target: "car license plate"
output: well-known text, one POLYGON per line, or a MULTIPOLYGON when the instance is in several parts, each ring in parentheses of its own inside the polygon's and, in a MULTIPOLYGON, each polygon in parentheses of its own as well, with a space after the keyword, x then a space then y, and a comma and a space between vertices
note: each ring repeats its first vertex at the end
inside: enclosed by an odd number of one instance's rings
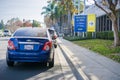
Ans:
POLYGON ((24 45, 24 49, 27 50, 33 50, 33 45, 24 45))

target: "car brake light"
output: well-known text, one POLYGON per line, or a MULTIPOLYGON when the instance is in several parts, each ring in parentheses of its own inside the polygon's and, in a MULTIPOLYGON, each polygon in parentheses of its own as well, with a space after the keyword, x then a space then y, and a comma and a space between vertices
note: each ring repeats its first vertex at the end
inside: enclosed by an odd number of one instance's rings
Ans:
POLYGON ((14 47, 13 41, 9 40, 8 43, 8 49, 13 50, 15 50, 15 45, 14 47))
POLYGON ((46 50, 47 51, 48 49, 49 51, 52 46, 52 42, 50 41, 48 42, 46 42, 43 48, 43 50, 46 50))
POLYGON ((54 35, 53 38, 56 39, 57 37, 57 35, 54 35))

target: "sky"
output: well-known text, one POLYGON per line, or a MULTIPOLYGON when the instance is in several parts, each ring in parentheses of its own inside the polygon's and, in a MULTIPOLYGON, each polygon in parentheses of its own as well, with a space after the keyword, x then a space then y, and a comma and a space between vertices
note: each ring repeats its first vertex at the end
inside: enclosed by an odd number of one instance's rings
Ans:
POLYGON ((94 1, 92 0, 86 0, 86 5, 90 5, 94 3, 94 1))
MULTIPOLYGON (((28 20, 34 20, 32 19, 42 22, 44 22, 44 15, 41 15, 42 10, 43 12, 42 7, 43 7, 47 5, 47 0, 0 0, 0 20, 3 20, 4 22, 5 23, 12 18, 19 18, 21 20, 25 19, 28 20)), ((88 0, 89 3, 86 4, 92 3, 90 2, 93 0, 88 0)))
POLYGON ((41 15, 42 10, 43 12, 42 7, 47 5, 47 0, 0 0, 0 20, 4 20, 2 21, 7 22, 7 20, 10 20, 12 18, 17 18, 17 17, 21 19, 22 21, 23 19, 30 20, 28 19, 33 20, 34 19, 40 21, 40 22, 44 22, 44 15, 41 15))

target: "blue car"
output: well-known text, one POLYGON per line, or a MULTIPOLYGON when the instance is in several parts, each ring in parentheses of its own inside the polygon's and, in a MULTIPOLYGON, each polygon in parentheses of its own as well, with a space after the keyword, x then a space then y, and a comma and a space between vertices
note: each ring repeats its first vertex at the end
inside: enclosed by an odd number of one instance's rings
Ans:
POLYGON ((39 28, 33 27, 35 28, 29 27, 23 27, 25 28, 20 28, 17 30, 15 32, 12 37, 8 40, 8 44, 7 48, 6 59, 7 64, 9 67, 13 67, 15 62, 38 62, 47 63, 45 64, 49 63, 49 67, 53 67, 54 65, 54 47, 52 39, 52 37, 51 37, 48 29, 39 28))

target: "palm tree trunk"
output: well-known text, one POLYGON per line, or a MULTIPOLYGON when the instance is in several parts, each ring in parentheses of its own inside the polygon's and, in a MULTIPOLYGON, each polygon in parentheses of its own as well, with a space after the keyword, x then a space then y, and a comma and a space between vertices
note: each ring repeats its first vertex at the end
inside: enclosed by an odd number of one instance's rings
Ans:
POLYGON ((68 26, 67 24, 68 28, 68 33, 70 33, 71 23, 71 14, 69 10, 68 11, 68 26))

